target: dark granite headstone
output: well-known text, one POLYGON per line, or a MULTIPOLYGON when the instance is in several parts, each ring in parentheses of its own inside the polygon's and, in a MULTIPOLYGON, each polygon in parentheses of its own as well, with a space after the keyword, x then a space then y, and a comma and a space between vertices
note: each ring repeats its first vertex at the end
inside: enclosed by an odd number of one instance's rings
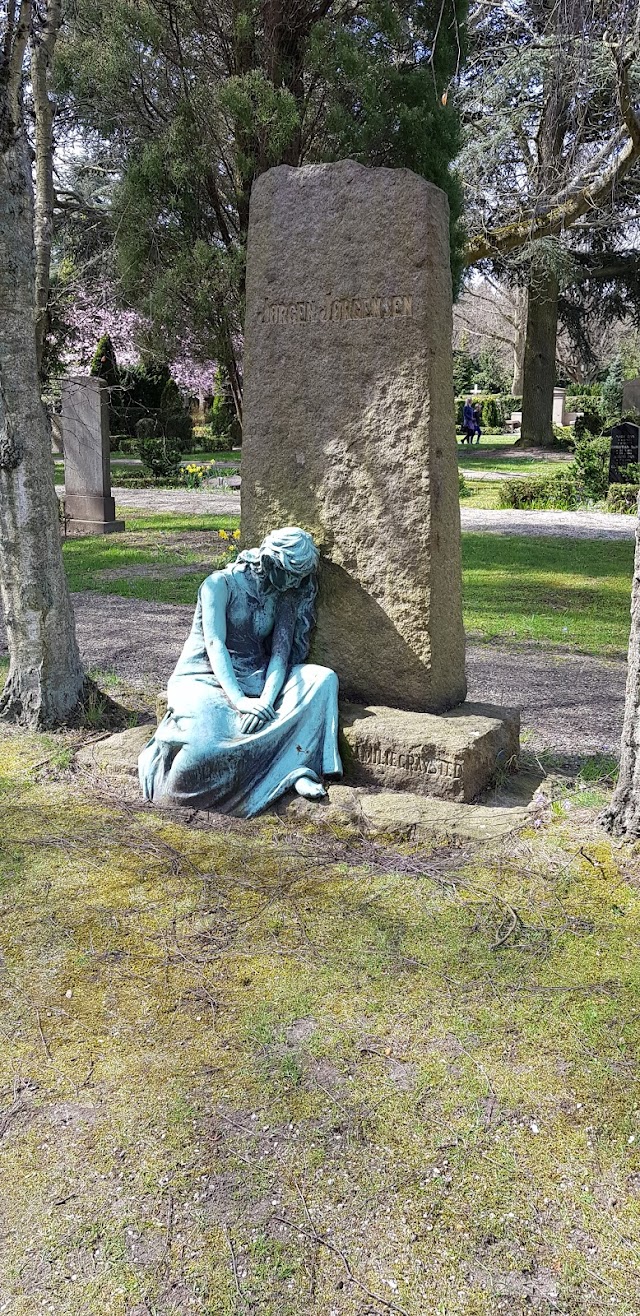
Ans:
POLYGON ((627 482, 626 467, 640 463, 640 426, 628 421, 624 421, 612 428, 611 435, 611 444, 609 470, 609 483, 627 482))

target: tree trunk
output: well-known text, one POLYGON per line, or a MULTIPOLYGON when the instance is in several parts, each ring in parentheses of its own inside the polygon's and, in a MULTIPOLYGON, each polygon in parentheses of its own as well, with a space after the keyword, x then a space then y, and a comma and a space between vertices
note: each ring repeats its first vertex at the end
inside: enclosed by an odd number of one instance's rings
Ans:
POLYGON ((54 489, 49 427, 40 394, 35 331, 33 201, 28 147, 20 115, 11 117, 0 138, 0 406, 0 591, 5 614, 10 656, 9 676, 0 700, 0 716, 34 729, 54 726, 66 720, 79 702, 84 680, 75 634, 74 617, 62 562, 58 502, 54 489))
POLYGON ((555 374, 559 284, 556 273, 549 269, 538 269, 529 288, 526 339, 524 361, 521 441, 524 446, 550 446, 553 440, 552 418, 555 374))
POLYGON ((605 828, 617 836, 640 837, 640 521, 636 529, 636 545, 631 604, 631 628, 628 652, 628 665, 624 719, 621 743, 621 758, 618 784, 610 804, 602 817, 605 828))
POLYGON ((512 396, 521 397, 523 392, 524 358, 526 339, 526 334, 528 299, 526 288, 517 287, 514 291, 514 309, 513 324, 514 330, 513 361, 512 396))
POLYGON ((49 94, 49 71, 56 39, 61 21, 61 0, 49 0, 44 27, 41 35, 32 35, 30 67, 35 116, 35 205, 34 209, 35 269, 36 341, 39 367, 41 365, 45 338, 47 331, 54 202, 53 165, 53 107, 49 94))

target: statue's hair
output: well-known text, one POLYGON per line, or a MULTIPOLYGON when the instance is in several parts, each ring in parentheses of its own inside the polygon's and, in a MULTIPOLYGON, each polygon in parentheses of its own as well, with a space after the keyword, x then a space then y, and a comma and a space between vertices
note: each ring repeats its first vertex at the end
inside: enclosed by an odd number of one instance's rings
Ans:
POLYGON ((289 573, 299 578, 299 583, 296 587, 298 605, 290 661, 292 665, 304 662, 308 656, 312 631, 316 620, 317 571, 319 560, 319 553, 311 535, 299 527, 289 526, 272 532, 263 540, 259 548, 246 550, 238 554, 237 563, 249 563, 261 575, 264 571, 263 561, 266 557, 274 560, 289 573))

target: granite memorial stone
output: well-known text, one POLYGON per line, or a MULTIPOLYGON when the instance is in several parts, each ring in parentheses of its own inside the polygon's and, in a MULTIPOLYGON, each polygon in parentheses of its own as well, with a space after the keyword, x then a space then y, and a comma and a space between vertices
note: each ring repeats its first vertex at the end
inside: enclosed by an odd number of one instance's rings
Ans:
POLYGON ((628 468, 636 466, 640 463, 640 426, 628 421, 623 421, 613 427, 611 431, 611 441, 609 467, 609 483, 629 482, 628 468))
POLYGON ((623 415, 628 412, 640 412, 640 375, 625 381, 623 385, 622 404, 622 411, 623 415))
POLYGON ((124 530, 126 523, 115 519, 115 502, 111 495, 109 426, 108 417, 108 388, 101 379, 91 376, 75 376, 62 380, 62 427, 65 468, 65 516, 68 530, 72 533, 85 534, 106 534, 124 530))
POLYGON ((452 378, 451 329, 452 308, 447 203, 445 193, 408 170, 369 169, 349 160, 334 164, 276 168, 259 177, 252 192, 248 247, 242 502, 243 542, 257 543, 273 525, 295 523, 310 531, 321 548, 319 611, 311 658, 338 671, 342 696, 358 702, 435 712, 457 705, 466 695, 461 594, 460 526, 452 378))

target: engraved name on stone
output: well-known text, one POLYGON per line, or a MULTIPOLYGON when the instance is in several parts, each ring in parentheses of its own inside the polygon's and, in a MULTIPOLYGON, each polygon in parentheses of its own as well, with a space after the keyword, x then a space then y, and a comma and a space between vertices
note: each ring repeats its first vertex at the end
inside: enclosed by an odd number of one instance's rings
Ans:
POLYGON ((458 779, 462 778, 462 762, 436 758, 430 759, 418 754, 392 750, 378 745, 356 743, 351 747, 355 760, 368 765, 380 765, 397 767, 409 772, 431 776, 458 779))
POLYGON ((385 320, 403 318, 413 318, 413 297, 401 295, 386 296, 342 298, 327 297, 324 301, 305 300, 277 303, 266 301, 257 313, 257 322, 262 325, 287 325, 337 323, 370 319, 385 320))

